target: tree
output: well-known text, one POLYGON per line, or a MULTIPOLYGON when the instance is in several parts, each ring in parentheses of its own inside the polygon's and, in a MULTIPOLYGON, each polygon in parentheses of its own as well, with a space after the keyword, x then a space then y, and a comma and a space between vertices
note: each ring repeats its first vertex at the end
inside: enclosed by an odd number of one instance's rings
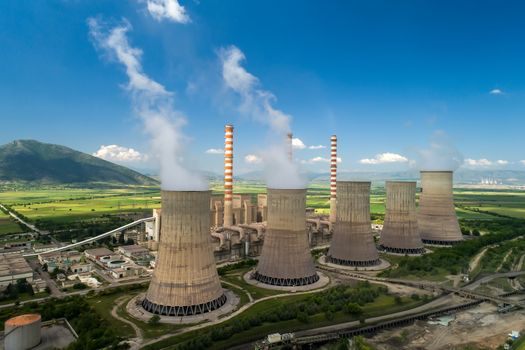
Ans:
POLYGON ((160 316, 158 315, 154 315, 148 320, 148 324, 151 325, 158 325, 160 322, 160 316))

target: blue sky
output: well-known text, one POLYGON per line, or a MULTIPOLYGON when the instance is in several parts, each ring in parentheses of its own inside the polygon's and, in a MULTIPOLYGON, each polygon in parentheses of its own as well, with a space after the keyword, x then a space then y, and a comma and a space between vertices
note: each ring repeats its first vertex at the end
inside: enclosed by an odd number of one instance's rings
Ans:
POLYGON ((329 145, 330 134, 338 134, 341 170, 377 170, 408 169, 420 150, 427 147, 435 132, 446 133, 448 141, 465 157, 464 167, 480 169, 525 169, 524 138, 525 114, 525 27, 522 20, 525 4, 519 1, 244 1, 179 0, 187 20, 160 17, 148 9, 148 2, 167 4, 176 0, 110 1, 12 1, 0 2, 0 144, 25 137, 64 145, 89 153, 97 152, 102 145, 121 146, 100 153, 136 168, 152 168, 155 155, 144 127, 134 111, 124 66, 97 47, 89 33, 88 18, 94 18, 110 26, 128 24, 127 38, 131 46, 142 50, 141 61, 143 73, 172 92, 175 109, 185 115, 186 157, 194 167, 219 172, 222 168, 221 154, 207 154, 206 150, 223 148, 223 126, 227 121, 235 124, 235 160, 237 173, 259 168, 261 164, 246 162, 245 157, 268 147, 270 128, 241 110, 242 98, 226 86, 222 73, 221 51, 233 45, 243 53, 242 67, 257 79, 257 89, 274 94, 273 107, 292 117, 291 129, 306 147, 295 151, 295 157, 307 170, 328 171, 329 148, 312 149, 308 146, 329 145))

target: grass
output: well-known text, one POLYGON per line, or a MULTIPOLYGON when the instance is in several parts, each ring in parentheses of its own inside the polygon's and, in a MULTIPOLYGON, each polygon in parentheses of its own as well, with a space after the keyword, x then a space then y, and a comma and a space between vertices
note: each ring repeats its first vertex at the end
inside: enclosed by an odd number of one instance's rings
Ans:
MULTIPOLYGON (((345 322, 356 321, 357 317, 341 312, 335 312, 332 320, 327 320, 323 313, 310 316, 308 323, 301 322, 296 319, 271 323, 265 323, 261 325, 239 333, 234 334, 230 339, 214 342, 210 349, 217 350, 228 349, 236 345, 242 344, 259 339, 262 339, 265 335, 277 332, 281 333, 292 332, 331 325, 345 322)), ((402 304, 397 304, 393 295, 381 295, 374 302, 367 304, 363 307, 364 317, 368 318, 400 311, 416 307, 424 303, 423 301, 415 301, 407 297, 402 299, 402 304)), ((253 306, 240 315, 226 322, 234 322, 239 319, 246 318, 271 309, 275 309, 293 302, 304 300, 310 295, 295 295, 291 296, 263 301, 253 306)), ((172 337, 151 345, 150 349, 166 348, 170 349, 174 349, 177 344, 189 340, 202 334, 214 326, 211 326, 201 330, 186 333, 172 337)))
MULTIPOLYGON (((284 294, 285 292, 277 290, 273 290, 261 288, 252 285, 246 282, 243 278, 244 274, 252 268, 245 268, 231 271, 221 277, 222 280, 236 285, 249 292, 252 296, 254 300, 269 296, 280 294, 284 294)), ((225 288, 230 288, 230 286, 226 284, 225 288)))
POLYGON ((18 223, 7 214, 6 214, 1 211, 0 212, 0 235, 3 235, 17 233, 23 232, 22 228, 18 224, 18 223))
POLYGON ((125 293, 118 293, 109 295, 102 296, 98 296, 86 298, 88 302, 102 318, 109 322, 109 323, 118 335, 124 337, 129 337, 130 335, 135 333, 132 327, 128 324, 119 320, 118 320, 111 316, 111 311, 115 304, 117 299, 122 297, 125 293))

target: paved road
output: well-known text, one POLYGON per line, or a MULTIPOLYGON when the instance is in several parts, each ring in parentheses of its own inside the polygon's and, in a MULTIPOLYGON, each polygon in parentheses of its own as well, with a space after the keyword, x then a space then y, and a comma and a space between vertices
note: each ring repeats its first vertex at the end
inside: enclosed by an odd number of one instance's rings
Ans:
POLYGON ((35 232, 40 233, 38 234, 46 235, 50 233, 48 231, 44 231, 39 229, 34 225, 26 221, 25 221, 19 217, 13 212, 8 209, 8 208, 1 204, 0 205, 1 209, 2 208, 9 213, 9 215, 13 217, 16 220, 28 227, 35 232))
POLYGON ((63 295, 64 293, 57 286, 55 282, 51 278, 48 272, 42 270, 38 261, 36 260, 29 260, 28 262, 32 269, 45 281, 51 292, 51 296, 55 297, 59 297, 63 295))

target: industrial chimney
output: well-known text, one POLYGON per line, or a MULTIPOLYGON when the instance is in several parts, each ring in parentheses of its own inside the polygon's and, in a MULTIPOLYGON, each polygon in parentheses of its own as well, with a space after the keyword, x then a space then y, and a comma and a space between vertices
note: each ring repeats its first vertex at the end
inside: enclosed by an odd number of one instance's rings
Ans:
POLYGON ((226 297, 221 287, 214 259, 210 238, 210 220, 209 207, 211 191, 162 191, 162 215, 161 232, 158 253, 155 270, 145 298, 142 303, 145 310, 155 314, 171 316, 184 316, 204 313, 212 311, 224 305, 226 301, 226 297))
POLYGON ((272 285, 285 286, 295 286, 312 284, 319 280, 310 252, 306 228, 305 215, 306 189, 268 189, 268 211, 267 226, 264 243, 254 277, 260 282, 272 285))
POLYGON ((386 208, 384 224, 380 240, 380 247, 387 252, 402 254, 420 254, 424 253, 423 244, 419 235, 417 223, 416 202, 416 182, 390 181, 386 181, 386 208))
POLYGON ((233 191, 233 133, 234 127, 230 124, 225 125, 225 138, 224 161, 224 218, 223 227, 229 227, 233 225, 232 199, 233 191))
POLYGON ((427 244, 446 245, 451 245, 457 243, 462 240, 462 235, 456 215, 453 199, 453 171, 421 171, 421 193, 419 203, 418 222, 419 232, 423 242, 427 244))
POLYGON ((371 228, 370 209, 370 194, 371 182, 337 181, 337 204, 336 221, 333 235, 327 257, 327 262, 348 266, 371 266, 380 264, 379 256, 374 241, 371 228))
POLYGON ((288 160, 291 162, 293 159, 293 135, 292 133, 288 133, 287 136, 288 160))
POLYGON ((331 139, 331 143, 330 174, 330 222, 334 223, 336 220, 336 197, 337 175, 337 136, 332 134, 331 139))

